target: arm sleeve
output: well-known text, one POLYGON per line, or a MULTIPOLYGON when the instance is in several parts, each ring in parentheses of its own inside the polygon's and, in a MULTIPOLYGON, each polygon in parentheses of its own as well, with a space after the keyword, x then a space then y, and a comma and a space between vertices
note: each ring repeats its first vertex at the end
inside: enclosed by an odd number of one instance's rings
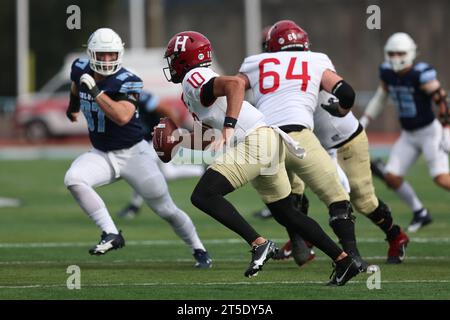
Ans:
POLYGON ((370 101, 364 113, 364 114, 368 116, 372 119, 375 119, 380 113, 386 104, 388 96, 386 91, 383 89, 381 85, 377 88, 377 90, 375 94, 370 101))

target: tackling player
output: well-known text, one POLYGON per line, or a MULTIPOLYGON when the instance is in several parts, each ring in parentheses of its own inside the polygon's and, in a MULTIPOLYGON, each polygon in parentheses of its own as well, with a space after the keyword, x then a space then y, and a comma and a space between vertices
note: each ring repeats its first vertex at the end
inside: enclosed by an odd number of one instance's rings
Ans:
POLYGON ((94 148, 75 159, 65 176, 64 183, 80 206, 102 231, 100 242, 88 251, 93 255, 102 255, 111 250, 125 246, 125 240, 113 221, 103 201, 93 188, 112 183, 122 178, 141 194, 147 203, 158 215, 169 223, 175 232, 192 249, 196 262, 195 267, 209 268, 212 261, 199 238, 194 225, 188 215, 177 207, 170 196, 165 180, 155 161, 150 146, 143 138, 143 131, 136 111, 139 94, 143 86, 142 80, 134 74, 123 68, 121 64, 124 51, 122 40, 112 29, 102 28, 95 31, 88 40, 87 52, 90 59, 76 59, 72 65, 71 76, 72 81, 70 99, 67 115, 72 122, 77 120, 80 110, 87 119, 90 140, 94 148))
MULTIPOLYGON (((182 122, 187 112, 183 105, 178 108, 160 99, 159 97, 147 91, 142 91, 139 98, 138 103, 139 118, 144 131, 144 139, 150 142, 150 146, 154 160, 158 166, 167 182, 183 178, 194 177, 200 177, 204 172, 204 167, 201 165, 175 165, 171 163, 165 163, 160 160, 154 150, 151 140, 154 127, 159 123, 161 116, 167 117, 173 120, 178 124, 182 122)), ((135 190, 129 204, 117 214, 122 218, 134 218, 138 213, 143 203, 144 199, 135 190)))

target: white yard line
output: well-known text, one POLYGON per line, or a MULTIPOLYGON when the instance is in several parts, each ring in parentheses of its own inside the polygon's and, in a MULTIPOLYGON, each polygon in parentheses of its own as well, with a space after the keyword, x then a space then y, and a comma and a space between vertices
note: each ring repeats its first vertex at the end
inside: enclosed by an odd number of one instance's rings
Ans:
MULTIPOLYGON (((32 242, 28 243, 0 243, 0 248, 36 248, 69 247, 77 247, 92 246, 94 242, 32 242)), ((153 246, 176 245, 186 245, 180 240, 144 240, 140 241, 126 241, 126 245, 131 246, 153 246)), ((409 242, 416 243, 423 243, 446 244, 450 243, 450 237, 433 237, 427 238, 411 237, 409 242)), ((244 241, 240 239, 209 239, 202 242, 206 244, 231 244, 244 243, 244 241)), ((381 238, 358 238, 358 243, 386 243, 386 241, 380 237, 381 238)), ((287 239, 272 239, 282 245, 287 239)))
MULTIPOLYGON (((166 259, 140 259, 118 260, 107 261, 89 260, 26 260, 4 261, 0 261, 0 265, 6 266, 7 265, 36 265, 40 264, 45 265, 61 265, 84 264, 103 265, 120 264, 143 263, 168 263, 166 262, 189 263, 195 261, 191 258, 173 259, 168 258, 166 259)), ((406 260, 416 260, 443 261, 450 260, 450 256, 407 256, 406 260)), ((214 262, 219 263, 229 263, 237 262, 248 263, 247 259, 214 258, 214 262)), ((379 260, 384 261, 387 256, 366 256, 365 259, 369 261, 379 260)), ((329 258, 321 256, 314 259, 320 261, 329 261, 329 258)), ((285 261, 293 261, 292 259, 285 261)))
MULTIPOLYGON (((291 285, 314 284, 324 284, 328 281, 310 281, 307 280, 303 281, 260 281, 256 282, 252 281, 244 282, 202 282, 180 283, 160 282, 138 283, 97 283, 81 285, 81 288, 108 287, 140 287, 165 286, 163 287, 172 286, 176 287, 179 286, 236 286, 242 285, 243 286, 252 285, 250 286, 259 285, 291 285)), ((66 288, 66 284, 53 284, 33 285, 22 285, 0 286, 0 289, 23 289, 46 288, 66 288)), ((381 284, 385 284, 390 283, 394 284, 411 283, 450 283, 450 280, 427 280, 429 279, 421 280, 416 280, 413 279, 409 280, 389 280, 381 281, 381 284)), ((348 283, 366 283, 366 281, 351 281, 348 283)))

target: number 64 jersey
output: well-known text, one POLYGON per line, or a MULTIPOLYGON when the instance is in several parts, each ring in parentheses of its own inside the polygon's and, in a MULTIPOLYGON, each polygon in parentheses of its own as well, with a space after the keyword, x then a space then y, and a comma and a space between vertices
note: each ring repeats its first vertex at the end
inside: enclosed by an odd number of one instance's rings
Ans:
POLYGON ((318 100, 322 75, 326 69, 335 70, 333 65, 326 54, 307 51, 282 51, 271 53, 264 53, 248 57, 244 61, 239 71, 248 77, 253 93, 255 106, 265 115, 266 121, 269 125, 279 126, 297 124, 313 130, 314 126, 313 116, 318 100))

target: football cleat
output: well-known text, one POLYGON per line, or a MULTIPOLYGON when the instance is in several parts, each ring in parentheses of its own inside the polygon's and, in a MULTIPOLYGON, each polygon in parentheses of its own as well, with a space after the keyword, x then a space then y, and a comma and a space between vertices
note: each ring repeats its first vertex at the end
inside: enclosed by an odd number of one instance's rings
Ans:
POLYGON ((387 259, 386 263, 391 264, 397 264, 402 263, 406 256, 406 248, 409 241, 408 237, 404 231, 400 231, 400 232, 396 237, 391 240, 388 240, 389 244, 388 256, 387 259))
POLYGON ((131 219, 135 218, 137 215, 140 209, 141 208, 132 204, 129 204, 128 206, 123 209, 118 213, 118 217, 122 218, 131 219))
POLYGON ((277 260, 283 260, 288 259, 292 256, 299 267, 314 259, 315 257, 315 253, 312 249, 313 245, 310 243, 304 240, 299 236, 296 236, 294 240, 290 240, 280 249, 279 249, 272 259, 277 260))
POLYGON ((408 232, 416 232, 421 228, 431 223, 432 219, 430 214, 427 209, 424 208, 413 213, 413 218, 407 229, 408 232))
POLYGON ((119 230, 119 234, 107 233, 103 231, 101 235, 101 239, 99 243, 90 249, 89 248, 89 253, 92 255, 102 255, 111 250, 113 250, 121 248, 125 246, 125 241, 120 231, 119 230))
POLYGON ((266 208, 263 209, 254 213, 253 214, 253 215, 255 218, 264 219, 272 218, 272 214, 270 210, 266 208))
POLYGON ((211 268, 212 266, 212 260, 207 251, 200 249, 195 249, 193 255, 196 261, 196 262, 194 266, 196 268, 211 268))
POLYGON ((327 286, 342 286, 346 284, 349 280, 357 275, 362 272, 360 262, 353 258, 350 255, 337 262, 333 262, 333 271, 330 276, 331 280, 327 284, 327 286))
POLYGON ((262 244, 253 246, 251 251, 252 255, 252 259, 248 268, 244 274, 247 277, 251 277, 256 276, 268 259, 272 258, 278 250, 275 245, 271 240, 267 240, 262 244))

